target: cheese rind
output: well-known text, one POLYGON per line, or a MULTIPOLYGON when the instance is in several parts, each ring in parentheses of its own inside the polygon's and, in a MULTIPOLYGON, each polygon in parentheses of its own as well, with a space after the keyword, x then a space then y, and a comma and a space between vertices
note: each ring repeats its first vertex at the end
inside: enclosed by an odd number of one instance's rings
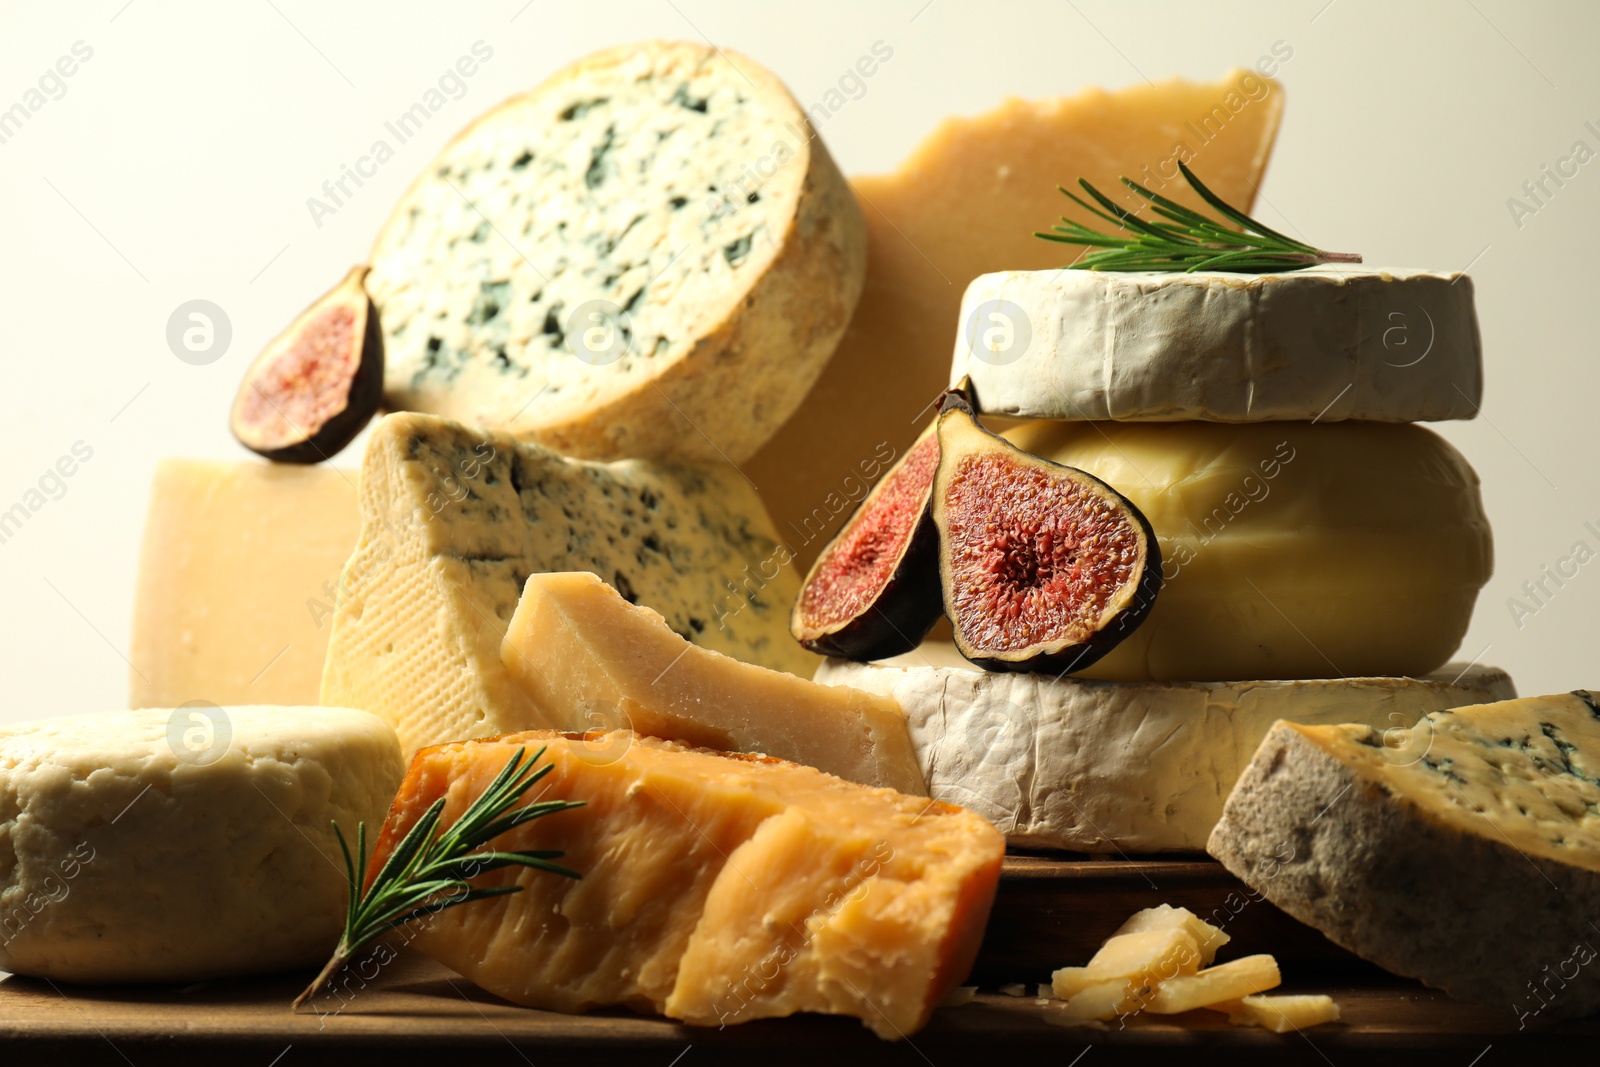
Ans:
POLYGON ((1580 1016, 1600 1008, 1600 969, 1595 968, 1595 933, 1586 918, 1600 912, 1600 833, 1593 813, 1600 804, 1600 702, 1593 693, 1577 693, 1500 702, 1427 715, 1392 746, 1367 725, 1276 725, 1233 790, 1207 850, 1279 908, 1377 965, 1444 990, 1452 996, 1504 1008, 1524 1023, 1580 1016))
POLYGON ((631 604, 591 573, 555 573, 530 575, 502 645, 502 662, 533 705, 536 719, 515 726, 579 731, 623 729, 709 748, 761 753, 813 767, 851 781, 923 796, 927 791, 899 708, 891 699, 845 687, 829 686, 751 664, 691 644, 670 629, 658 612, 631 604))
POLYGON ((946 118, 890 173, 851 179, 866 218, 868 261, 862 300, 835 354, 795 414, 744 468, 762 492, 781 534, 806 570, 880 474, 909 448, 946 381, 962 291, 974 277, 993 270, 1050 270, 1069 263, 1075 250, 1031 236, 1077 208, 1057 191, 1058 184, 1080 175, 1132 208, 1144 202, 1117 181, 1124 174, 1193 208, 1203 205, 1178 174, 1176 161, 1186 158, 1218 196, 1248 212, 1274 143, 1286 96, 1277 82, 1237 69, 1213 82, 1171 80, 1109 92, 1091 87, 1076 95, 1035 100, 1008 99, 984 114, 946 118))
POLYGON ((664 616, 674 630, 704 647, 776 669, 809 675, 816 658, 797 646, 788 635, 787 612, 799 581, 755 494, 735 471, 725 468, 663 467, 637 460, 604 464, 568 459, 536 445, 474 430, 431 416, 404 412, 386 417, 372 430, 361 478, 362 535, 344 571, 322 687, 322 701, 370 709, 395 726, 407 754, 422 745, 505 732, 540 719, 502 664, 500 647, 526 578, 535 572, 588 570, 664 616))
POLYGON ((1028 452, 1087 471, 1128 497, 1147 517, 1160 543, 1164 584, 1140 627, 1079 676, 1096 678, 1192 680, 1422 675, 1435 670, 1461 645, 1478 595, 1493 571, 1492 535, 1474 470, 1454 447, 1424 426, 1369 423, 1073 423, 1036 421, 1009 429, 1003 435, 1028 452))
POLYGON ((902 707, 932 797, 972 808, 996 824, 1016 846, 1098 852, 1200 851, 1222 811, 1223 799, 1277 719, 1322 724, 1361 721, 1381 731, 1408 727, 1426 712, 1513 697, 1512 680, 1499 668, 1452 664, 1425 678, 1365 678, 1301 681, 1131 683, 979 671, 963 665, 951 646, 933 644, 879 665, 827 659, 815 679, 890 696, 902 707))
POLYGON ((156 469, 144 533, 130 649, 129 698, 130 707, 173 707, 195 699, 221 704, 317 704, 339 573, 357 540, 360 526, 355 471, 268 463, 166 459, 156 469))
POLYGON ((401 200, 376 241, 368 284, 385 328, 387 397, 395 407, 430 412, 536 439, 567 454, 604 459, 626 457, 738 463, 749 457, 789 416, 819 374, 848 322, 861 290, 867 244, 860 209, 805 113, 774 75, 746 57, 700 43, 643 42, 591 54, 480 117, 444 148, 401 200))
POLYGON ((60 717, 0 726, 0 970, 72 982, 183 982, 312 966, 327 959, 342 929, 347 886, 331 820, 352 836, 358 823, 378 824, 404 771, 396 738, 387 726, 367 712, 327 707, 193 707, 60 717))
POLYGON ((620 1004, 711 1027, 808 1011, 855 1015, 883 1038, 913 1034, 970 969, 992 903, 1004 850, 1003 838, 979 816, 959 808, 847 782, 808 768, 760 756, 731 756, 620 731, 597 738, 540 731, 424 749, 413 761, 374 852, 374 865, 437 798, 445 798, 443 825, 450 825, 521 747, 531 753, 544 746, 551 771, 541 784, 542 796, 586 802, 584 807, 527 823, 495 840, 502 849, 559 849, 581 881, 519 868, 485 874, 474 885, 522 885, 522 892, 439 913, 411 942, 485 989, 516 1003, 567 1012, 620 1004))
POLYGON ((1336 266, 1274 274, 1101 272, 1076 270, 1010 271, 982 275, 967 285, 949 380, 969 377, 986 414, 1065 420, 1257 422, 1287 420, 1407 422, 1473 418, 1481 405, 1482 359, 1471 279, 1462 273, 1336 266))

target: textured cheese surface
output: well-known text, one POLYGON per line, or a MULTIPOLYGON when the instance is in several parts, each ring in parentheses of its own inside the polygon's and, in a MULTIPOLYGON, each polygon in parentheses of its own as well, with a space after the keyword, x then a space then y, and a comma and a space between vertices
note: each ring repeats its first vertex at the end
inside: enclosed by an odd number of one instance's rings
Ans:
POLYGON ((956 337, 950 382, 970 376, 985 413, 1073 420, 1254 422, 1288 420, 1404 422, 1472 418, 1481 404, 1481 350, 1471 279, 1463 274, 1400 269, 1325 266, 1278 274, 1010 271, 983 275, 967 286, 960 321, 981 317, 985 327, 956 337))
POLYGON ((581 881, 520 869, 485 874, 475 884, 519 884, 523 892, 444 912, 418 932, 413 944, 487 990, 516 1003, 568 1012, 615 1005, 658 1011, 696 1025, 720 1026, 803 1011, 851 1015, 890 1040, 913 1033, 971 968, 995 892, 1004 845, 1001 835, 971 811, 852 784, 805 767, 760 757, 732 757, 622 732, 590 737, 533 733, 426 749, 415 757, 374 853, 379 858, 437 797, 446 797, 446 826, 477 796, 519 747, 547 746, 553 770, 539 786, 547 797, 586 801, 585 807, 534 821, 496 840, 501 848, 563 850, 562 863, 582 873, 581 881))
POLYGON ((73 716, 0 726, 0 970, 74 982, 187 982, 315 965, 327 959, 343 927, 346 883, 331 819, 352 836, 359 821, 378 824, 404 771, 395 735, 367 712, 327 707, 199 707, 73 716))
POLYGON ((443 150, 403 198, 375 244, 368 287, 381 313, 386 343, 386 391, 392 405, 530 435, 568 454, 607 459, 630 457, 744 461, 790 415, 831 354, 860 293, 866 242, 859 208, 802 110, 776 78, 749 59, 702 44, 633 44, 589 56, 482 116, 443 150))
POLYGON ((1280 722, 1268 735, 1236 786, 1207 845, 1210 853, 1279 908, 1375 964, 1483 1005, 1520 1029, 1600 1010, 1593 918, 1600 906, 1600 697, 1588 691, 1492 703, 1430 714, 1409 729, 1384 735, 1359 723, 1317 726, 1280 722))
POLYGON ((1142 202, 1118 183, 1125 174, 1186 205, 1201 206, 1176 170, 1176 149, 1228 203, 1250 210, 1275 139, 1285 97, 1278 83, 1236 70, 1214 82, 1167 81, 1109 92, 1092 88, 1073 96, 1034 100, 1010 99, 980 116, 947 118, 918 145, 893 173, 852 178, 867 223, 868 259, 863 297, 838 350, 795 415, 745 467, 805 570, 875 480, 872 463, 887 464, 907 450, 928 417, 925 411, 946 384, 963 290, 977 275, 1004 270, 1048 270, 1068 264, 1078 250, 1032 237, 1075 208, 1056 188, 1080 175, 1132 206, 1142 202))
POLYGON ((167 459, 156 468, 144 534, 132 633, 129 703, 132 707, 173 707, 195 699, 216 703, 317 704, 337 577, 357 538, 359 526, 355 471, 284 464, 167 459))
POLYGON ((1451 445, 1423 426, 1364 423, 1071 423, 1039 421, 1008 430, 1004 435, 1025 450, 1087 471, 1112 485, 1145 513, 1160 541, 1164 583, 1142 626, 1082 675, 1099 678, 1185 680, 1417 675, 1433 671, 1457 650, 1479 592, 1492 572, 1492 539, 1475 472, 1451 445))
POLYGON ((817 671, 816 680, 890 695, 902 706, 932 797, 971 808, 995 823, 1015 846, 1097 852, 1148 852, 1203 849, 1232 786, 1275 721, 1283 719, 1315 724, 1361 722, 1380 731, 1408 727, 1428 711, 1513 697, 1511 679, 1495 667, 1449 665, 1431 677, 1213 683, 1142 683, 1095 681, 1021 673, 986 673, 961 665, 953 647, 931 644, 882 666, 830 659, 817 671))
POLYGON ((672 629, 700 645, 764 666, 809 676, 816 660, 788 635, 787 616, 799 584, 754 492, 728 467, 662 467, 639 461, 604 464, 567 459, 543 448, 422 414, 404 413, 386 417, 372 431, 361 477, 362 535, 344 571, 322 687, 323 702, 373 710, 396 728, 407 754, 423 745, 506 732, 540 720, 502 665, 500 647, 524 584, 533 572, 586 570, 597 574, 630 599, 661 612, 672 629))
POLYGON ((623 729, 724 751, 757 752, 813 767, 854 782, 925 796, 927 790, 899 707, 889 698, 843 687, 829 686, 738 660, 692 644, 671 630, 658 611, 630 604, 592 573, 535 574, 528 579, 502 646, 502 662, 533 705, 535 718, 518 727, 580 731, 623 729))

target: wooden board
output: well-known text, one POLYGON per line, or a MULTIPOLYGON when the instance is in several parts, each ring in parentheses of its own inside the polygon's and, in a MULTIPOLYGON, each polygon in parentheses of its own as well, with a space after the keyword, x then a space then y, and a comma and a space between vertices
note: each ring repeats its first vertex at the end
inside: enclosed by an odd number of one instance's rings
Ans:
POLYGON ((1085 960, 1104 936, 1136 908, 1167 901, 1207 913, 1216 906, 1238 908, 1226 926, 1235 939, 1224 956, 1271 950, 1284 962, 1285 991, 1332 992, 1345 1010, 1341 1023, 1287 1036, 1231 1026, 1217 1013, 1133 1018, 1125 1027, 1065 1028, 1052 1022, 1057 1005, 983 991, 968 1005, 941 1009, 925 1030, 905 1041, 883 1044, 853 1020, 812 1016, 754 1022, 717 1031, 619 1012, 571 1016, 519 1008, 483 992, 436 963, 407 950, 365 980, 350 981, 348 998, 296 1016, 287 1007, 310 973, 186 987, 78 987, 15 977, 0 981, 0 1057, 6 1063, 97 1064, 213 1064, 226 1061, 270 1067, 348 1064, 387 1058, 410 1064, 434 1055, 472 1064, 642 1063, 686 1067, 720 1063, 817 1064, 819 1056, 844 1062, 961 1064, 972 1056, 1039 1057, 1064 1065, 1094 1045, 1096 1062, 1170 1064, 1180 1053, 1196 1062, 1259 1063, 1417 1063, 1419 1051, 1430 1061, 1468 1065, 1492 1045, 1500 1062, 1518 1062, 1535 1052, 1587 1054, 1600 1039, 1600 1020, 1521 1028, 1508 1009, 1464 1004, 1361 964, 1262 901, 1251 899, 1216 863, 1191 857, 1135 860, 1030 856, 1009 858, 979 967, 985 983, 1037 981, 1058 965, 1085 960))

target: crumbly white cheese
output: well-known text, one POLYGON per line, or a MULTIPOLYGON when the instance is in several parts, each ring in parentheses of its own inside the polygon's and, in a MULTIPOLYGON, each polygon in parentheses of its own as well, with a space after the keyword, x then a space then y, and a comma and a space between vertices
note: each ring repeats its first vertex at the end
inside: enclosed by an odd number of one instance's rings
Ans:
POLYGON ((0 970, 76 982, 181 982, 310 966, 327 958, 342 928, 345 880, 331 819, 351 837, 360 821, 376 829, 404 771, 393 731, 369 713, 342 708, 253 706, 220 708, 199 704, 187 707, 82 715, 0 726, 0 970))
POLYGON ((952 368, 952 383, 969 374, 986 413, 1073 420, 1242 422, 1288 420, 1408 422, 1472 418, 1481 403, 1481 350, 1471 279, 1463 273, 1325 266, 1280 274, 1094 272, 1075 270, 1001 272, 979 276, 966 288, 952 368))
POLYGON ((755 493, 739 474, 726 466, 664 466, 634 460, 607 464, 575 460, 503 435, 482 433, 430 415, 402 413, 385 417, 372 431, 361 476, 362 536, 343 573, 321 693, 322 703, 365 708, 394 725, 408 754, 423 745, 501 733, 544 721, 506 671, 499 650, 528 576, 543 571, 588 571, 601 577, 628 601, 656 609, 674 631, 696 644, 766 667, 809 676, 816 662, 788 633, 787 616, 800 582, 755 493))
POLYGON ((865 236, 861 212, 815 131, 783 85, 759 64, 703 44, 650 42, 589 55, 479 118, 444 149, 405 195, 376 241, 368 285, 385 327, 385 391, 392 405, 528 435, 571 455, 742 462, 788 418, 812 384, 850 319, 864 276, 865 236))
POLYGON ((952 646, 929 643, 917 651, 878 665, 830 659, 818 670, 816 680, 891 696, 901 705, 932 797, 975 809, 996 824, 1014 845, 1096 852, 1148 852, 1203 849, 1230 788, 1277 719, 1314 723, 1360 722, 1380 730, 1405 728, 1430 711, 1514 696, 1510 677, 1495 667, 1449 665, 1431 677, 1241 682, 1116 682, 1060 678, 1047 674, 981 672, 962 662, 952 646))
POLYGON ((1352 951, 1387 969, 1491 1007, 1519 1029, 1600 1010, 1600 938, 1593 921, 1600 905, 1600 694, 1579 691, 1438 712, 1387 736, 1360 723, 1318 726, 1278 723, 1263 742, 1231 794, 1206 849, 1275 905, 1352 951))

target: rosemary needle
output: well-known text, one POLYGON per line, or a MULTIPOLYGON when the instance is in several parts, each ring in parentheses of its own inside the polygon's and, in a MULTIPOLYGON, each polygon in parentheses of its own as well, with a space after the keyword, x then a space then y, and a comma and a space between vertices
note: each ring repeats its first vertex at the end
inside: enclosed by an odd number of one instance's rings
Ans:
POLYGON ((1077 182, 1095 203, 1090 203, 1062 186, 1059 191, 1095 216, 1119 227, 1124 233, 1103 233, 1065 216, 1049 233, 1035 233, 1042 239, 1097 249, 1070 266, 1074 269, 1109 271, 1193 271, 1207 270, 1252 273, 1295 270, 1321 263, 1363 261, 1359 254, 1324 251, 1274 231, 1223 201, 1200 181, 1182 161, 1178 169, 1195 192, 1222 217, 1213 218, 1174 202, 1123 176, 1121 182, 1150 203, 1152 212, 1165 221, 1144 220, 1108 198, 1082 177, 1077 182))
POLYGON ((550 861, 562 857, 561 851, 477 851, 494 838, 533 819, 581 806, 583 802, 553 800, 516 806, 525 792, 552 770, 552 765, 537 766, 545 747, 524 762, 525 749, 518 749, 498 776, 448 829, 435 833, 446 803, 443 797, 435 801, 395 847, 364 893, 367 865, 366 826, 358 823, 355 860, 340 828, 333 825, 342 851, 348 886, 348 901, 344 933, 327 965, 293 1003, 294 1010, 321 991, 355 953, 385 933, 442 910, 473 901, 520 892, 522 886, 471 887, 469 877, 509 866, 529 867, 576 879, 582 875, 550 861))

